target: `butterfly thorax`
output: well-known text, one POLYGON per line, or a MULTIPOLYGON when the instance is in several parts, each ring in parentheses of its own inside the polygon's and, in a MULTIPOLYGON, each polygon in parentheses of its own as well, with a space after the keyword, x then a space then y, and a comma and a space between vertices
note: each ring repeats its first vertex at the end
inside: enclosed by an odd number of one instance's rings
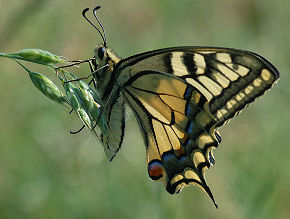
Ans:
POLYGON ((102 45, 96 47, 94 51, 96 60, 95 69, 102 69, 98 71, 94 77, 96 81, 96 86, 104 102, 107 100, 114 86, 116 80, 116 76, 113 73, 116 65, 121 59, 119 56, 110 49, 107 48, 102 45))

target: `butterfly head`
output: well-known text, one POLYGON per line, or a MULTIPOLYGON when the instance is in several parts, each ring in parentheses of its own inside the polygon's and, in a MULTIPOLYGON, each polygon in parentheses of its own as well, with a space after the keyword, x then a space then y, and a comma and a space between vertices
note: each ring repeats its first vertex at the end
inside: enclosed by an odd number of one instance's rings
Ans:
POLYGON ((96 64, 98 68, 102 67, 107 64, 108 60, 107 57, 108 59, 107 48, 102 44, 98 45, 94 50, 94 56, 96 63, 96 64))
POLYGON ((105 46, 101 45, 100 46, 95 48, 95 57, 99 60, 105 59, 103 58, 107 55, 106 52, 107 54, 105 46))
MULTIPOLYGON (((102 44, 99 44, 94 50, 94 56, 96 64, 95 68, 96 66, 99 70, 101 68, 100 72, 104 72, 108 69, 110 69, 112 71, 114 66, 119 62, 121 58, 115 53, 113 51, 102 44)), ((99 74, 100 76, 100 73, 99 74)))
POLYGON ((116 55, 113 51, 102 44, 99 44, 94 50, 94 59, 93 63, 95 72, 96 70, 95 77, 95 78, 97 82, 97 86, 99 90, 103 90, 101 89, 107 86, 105 85, 109 82, 112 73, 116 64, 122 59, 116 55))
POLYGON ((83 16, 88 22, 90 24, 95 28, 101 37, 103 42, 103 43, 97 46, 94 51, 94 58, 92 62, 94 69, 95 74, 94 75, 95 79, 97 82, 97 87, 101 92, 105 90, 106 85, 110 82, 111 74, 113 71, 115 64, 120 61, 120 58, 114 53, 109 49, 107 47, 106 35, 105 30, 98 17, 96 12, 102 7, 98 6, 93 9, 93 14, 96 19, 97 23, 101 28, 100 30, 92 21, 90 21, 86 16, 86 14, 89 10, 89 8, 84 9, 82 13, 83 16))

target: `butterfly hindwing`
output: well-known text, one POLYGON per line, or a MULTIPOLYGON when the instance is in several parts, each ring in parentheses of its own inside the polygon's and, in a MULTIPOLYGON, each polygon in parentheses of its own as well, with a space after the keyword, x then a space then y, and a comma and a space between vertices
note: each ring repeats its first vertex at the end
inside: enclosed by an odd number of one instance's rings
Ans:
POLYGON ((111 106, 107 108, 110 110, 108 112, 104 110, 104 115, 107 119, 107 123, 109 127, 108 132, 106 135, 102 134, 101 136, 101 140, 103 144, 105 153, 109 160, 112 160, 116 154, 119 150, 122 144, 125 130, 125 105, 124 101, 120 98, 119 98, 113 102, 109 104, 111 106))
POLYGON ((202 187, 213 198, 205 180, 204 171, 210 167, 210 151, 219 144, 212 132, 210 134, 211 126, 216 123, 209 112, 206 98, 195 88, 183 81, 158 72, 148 71, 150 72, 142 72, 136 75, 135 80, 131 80, 122 91, 125 100, 134 111, 141 128, 145 141, 147 153, 148 172, 150 177, 154 180, 161 180, 165 185, 168 192, 172 194, 177 193, 186 185, 191 184, 196 184, 202 187))

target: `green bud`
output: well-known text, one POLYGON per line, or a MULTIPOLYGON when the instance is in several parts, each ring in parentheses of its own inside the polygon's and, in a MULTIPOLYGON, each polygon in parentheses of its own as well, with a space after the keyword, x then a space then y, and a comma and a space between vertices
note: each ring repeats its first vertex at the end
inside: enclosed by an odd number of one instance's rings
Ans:
POLYGON ((78 97, 70 83, 63 83, 63 86, 65 90, 68 100, 69 103, 73 109, 73 110, 78 111, 80 110, 81 106, 81 104, 78 97))
POLYGON ((98 100, 100 101, 96 101, 92 94, 91 95, 90 89, 91 89, 85 82, 81 81, 77 81, 77 83, 76 84, 81 92, 80 96, 81 95, 82 95, 84 99, 84 103, 88 109, 91 109, 95 107, 98 108, 100 108, 101 104, 101 100, 98 96, 98 100))
POLYGON ((46 96, 52 100, 62 105, 66 106, 66 104, 67 102, 65 97, 61 90, 49 79, 45 76, 39 73, 35 72, 29 72, 29 75, 31 80, 36 88, 39 90, 46 96))
MULTIPOLYGON (((77 82, 72 82, 64 83, 64 86, 70 88, 65 88, 70 104, 73 104, 70 100, 72 95, 76 97, 76 101, 79 105, 78 107, 85 111, 88 116, 89 117, 91 122, 94 121, 95 123, 98 119, 98 126, 102 132, 106 135, 108 132, 108 125, 103 115, 100 116, 101 110, 101 106, 102 102, 96 102, 95 99, 97 99, 101 101, 101 99, 95 92, 93 97, 90 91, 93 91, 85 82, 81 81, 75 81, 77 82)), ((77 110, 72 108, 78 112, 79 109, 77 110)), ((84 121, 82 118, 81 119, 84 121)))
POLYGON ((84 96, 84 103, 89 111, 91 116, 93 117, 94 121, 97 121, 98 119, 98 125, 102 132, 106 135, 108 131, 108 127, 109 128, 105 118, 104 115, 100 115, 102 109, 101 106, 103 105, 102 102, 102 101, 98 94, 88 85, 84 82, 80 80, 81 81, 77 81, 78 84, 80 88, 81 91, 82 89, 84 96))
POLYGON ((67 83, 63 83, 64 88, 65 88, 68 99, 71 106, 78 115, 83 122, 88 128, 92 129, 94 125, 93 126, 93 122, 94 118, 91 116, 90 111, 87 107, 89 101, 90 101, 88 97, 85 95, 84 94, 75 83, 71 82, 67 83))
POLYGON ((86 83, 81 80, 80 80, 78 81, 77 81, 79 86, 87 92, 85 93, 90 93, 90 96, 92 96, 97 105, 102 105, 102 101, 98 93, 94 90, 86 83))
POLYGON ((10 54, 6 54, 5 57, 16 59, 19 59, 27 61, 34 62, 40 64, 48 65, 51 64, 63 63, 67 61, 63 59, 58 56, 51 53, 47 51, 39 49, 24 49, 14 53, 10 54))

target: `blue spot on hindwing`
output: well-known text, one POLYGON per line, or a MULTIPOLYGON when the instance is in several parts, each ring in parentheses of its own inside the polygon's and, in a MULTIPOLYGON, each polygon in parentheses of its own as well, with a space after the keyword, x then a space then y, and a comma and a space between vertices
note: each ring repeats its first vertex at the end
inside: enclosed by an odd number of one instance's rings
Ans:
POLYGON ((188 103, 185 110, 185 115, 189 117, 190 116, 192 111, 193 111, 193 105, 188 103))
POLYGON ((184 98, 185 100, 189 100, 191 97, 193 89, 191 86, 187 86, 187 87, 184 94, 184 98))
POLYGON ((186 156, 181 156, 180 158, 180 162, 182 162, 186 161, 186 156))
POLYGON ((176 157, 175 156, 175 155, 170 153, 165 155, 164 155, 162 159, 164 162, 168 162, 176 157))
POLYGON ((152 162, 148 165, 148 169, 149 168, 156 165, 158 166, 162 166, 160 167, 164 166, 159 162, 155 161, 153 162, 152 162))
POLYGON ((186 148, 189 148, 193 146, 193 140, 191 139, 189 139, 186 144, 186 148))
POLYGON ((193 132, 194 128, 194 124, 195 123, 191 122, 188 127, 187 132, 188 135, 191 135, 193 132))

